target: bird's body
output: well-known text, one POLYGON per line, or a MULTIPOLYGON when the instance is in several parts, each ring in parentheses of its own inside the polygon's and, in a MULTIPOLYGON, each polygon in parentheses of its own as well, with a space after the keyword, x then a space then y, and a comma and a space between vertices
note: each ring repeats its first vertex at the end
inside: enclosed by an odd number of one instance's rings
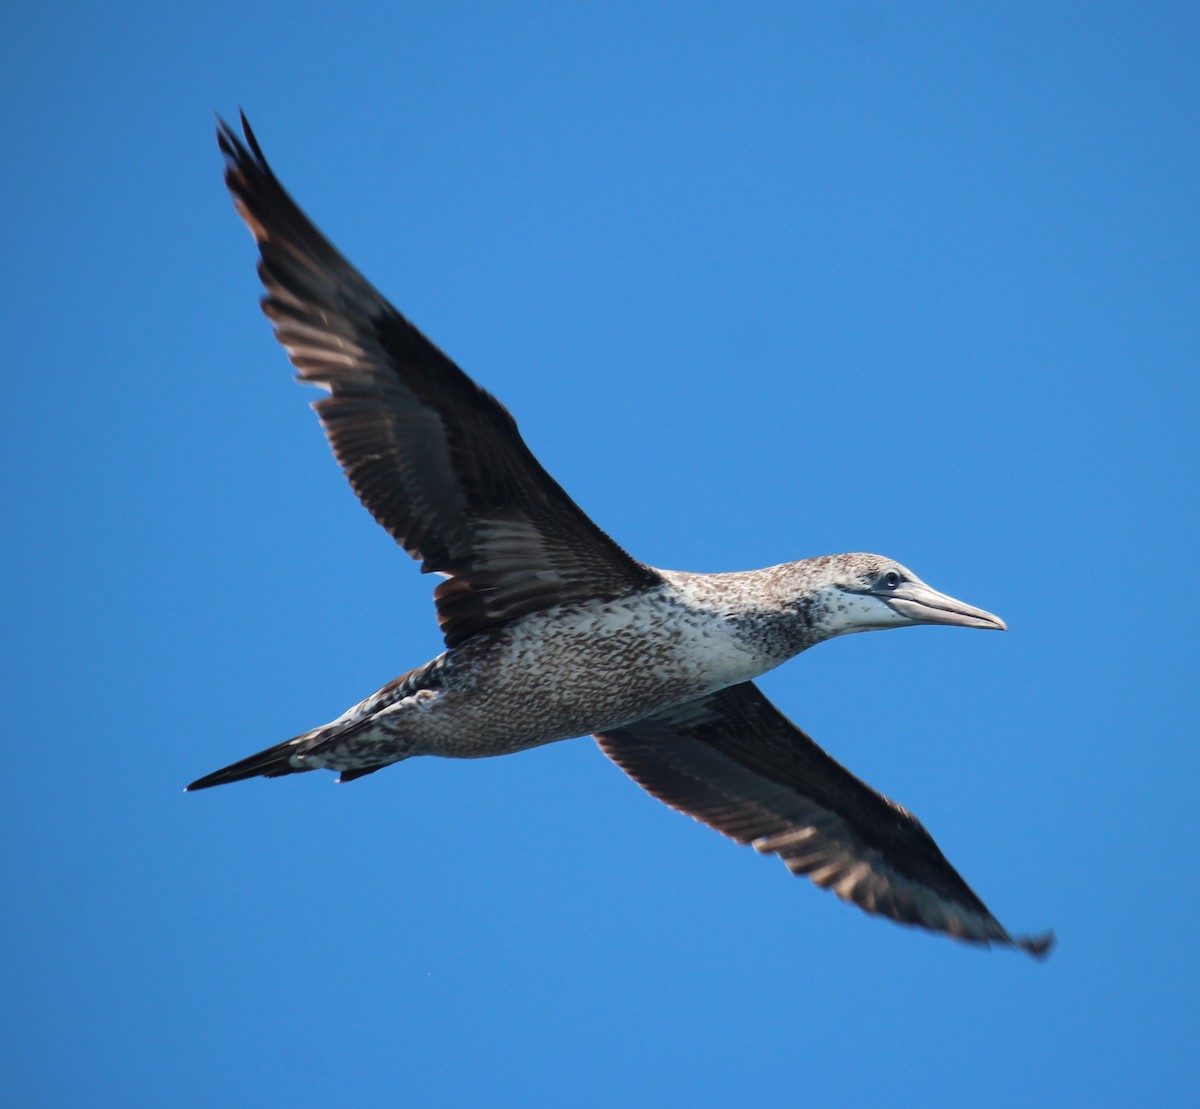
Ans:
MULTIPOLYGON (((712 574, 656 570, 661 580, 644 589, 616 599, 566 602, 480 633, 384 686, 329 724, 294 738, 279 752, 279 773, 316 769, 361 772, 417 755, 469 758, 508 754, 564 739, 618 728, 661 710, 755 678, 816 643, 841 633, 836 608, 821 599, 821 584, 830 559, 813 559, 752 571, 712 574)), ((881 561, 872 555, 842 556, 872 566, 881 561)))
MULTIPOLYGON (((481 633, 459 647, 449 649, 421 669, 421 677, 394 690, 389 686, 349 711, 347 723, 380 736, 376 763, 392 762, 396 755, 430 754, 451 757, 482 757, 509 753, 627 724, 667 707, 752 678, 783 661, 743 620, 722 613, 666 581, 643 592, 612 600, 575 602, 523 616, 501 628, 481 633)), ((315 765, 343 770, 342 760, 331 750, 326 761, 305 759, 315 765)))
POLYGON ((507 754, 592 732, 607 755, 648 791, 741 842, 749 843, 866 909, 974 941, 1015 944, 1038 955, 1049 949, 1050 937, 1013 939, 959 877, 915 818, 840 767, 764 698, 752 680, 818 642, 847 633, 922 623, 1003 629, 999 618, 936 592, 894 560, 867 554, 824 556, 752 571, 703 575, 653 569, 626 555, 571 501, 529 452, 507 412, 399 315, 319 233, 280 187, 244 121, 246 145, 222 124, 219 141, 228 161, 227 182, 261 249, 264 307, 301 377, 332 394, 315 405, 341 465, 364 504, 424 569, 444 575, 434 595, 447 649, 435 659, 401 676, 329 723, 200 779, 188 788, 198 789, 246 778, 329 768, 345 782, 417 754, 469 758, 507 754))

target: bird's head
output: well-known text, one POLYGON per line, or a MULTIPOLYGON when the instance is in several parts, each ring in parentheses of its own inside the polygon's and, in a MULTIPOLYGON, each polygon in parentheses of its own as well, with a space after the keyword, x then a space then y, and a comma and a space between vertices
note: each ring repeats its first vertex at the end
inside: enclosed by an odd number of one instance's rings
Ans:
POLYGON ((812 617, 829 636, 908 625, 933 624, 1000 630, 1006 630, 1006 624, 998 617, 935 590, 898 562, 879 555, 856 553, 826 557, 815 561, 823 564, 816 576, 812 617))

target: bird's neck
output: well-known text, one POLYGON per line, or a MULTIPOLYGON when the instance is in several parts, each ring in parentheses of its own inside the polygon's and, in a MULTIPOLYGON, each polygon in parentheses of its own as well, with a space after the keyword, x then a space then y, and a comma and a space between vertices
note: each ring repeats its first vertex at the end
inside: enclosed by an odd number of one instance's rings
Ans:
POLYGON ((855 626, 855 613, 847 611, 844 593, 833 585, 826 558, 817 558, 769 566, 761 569, 711 574, 701 574, 676 571, 660 571, 670 587, 689 606, 706 611, 736 627, 739 633, 770 657, 776 665, 825 640, 865 628, 855 626))

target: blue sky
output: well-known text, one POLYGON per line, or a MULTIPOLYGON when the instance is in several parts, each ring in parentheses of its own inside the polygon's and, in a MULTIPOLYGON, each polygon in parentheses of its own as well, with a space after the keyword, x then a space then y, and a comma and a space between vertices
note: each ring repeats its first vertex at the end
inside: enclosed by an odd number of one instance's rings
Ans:
POLYGON ((0 15, 5 142, 6 531, 8 772, 3 783, 1 1088, 15 1105, 607 1105, 1193 1103, 1197 1082, 1197 483, 1199 16, 1190 4, 272 5, 252 2, 194 7, 10 3, 0 15), (325 231, 392 300, 513 411, 535 453, 583 507, 637 557, 664 567, 731 570, 840 550, 877 550, 1010 623, 1006 636, 926 628, 823 645, 763 680, 767 692, 839 760, 918 814, 965 877, 1013 931, 1056 928, 1060 947, 1046 963, 977 950, 869 918, 644 796, 585 739, 495 761, 410 763, 344 787, 323 773, 184 796, 186 781, 330 717, 439 648, 425 580, 350 494, 258 308, 253 245, 224 194, 212 125, 244 106, 282 180, 325 231))

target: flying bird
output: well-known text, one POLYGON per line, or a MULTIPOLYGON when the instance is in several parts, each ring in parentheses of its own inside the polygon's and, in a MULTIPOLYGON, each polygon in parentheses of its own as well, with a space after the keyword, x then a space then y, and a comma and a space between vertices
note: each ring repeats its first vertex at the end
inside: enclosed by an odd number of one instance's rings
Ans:
POLYGON ((865 910, 972 942, 1015 946, 1040 957, 1052 947, 1053 935, 1011 936, 958 874, 917 819, 834 761, 763 695, 752 680, 823 640, 850 633, 925 624, 1004 630, 1001 618, 940 593, 889 557, 860 553, 822 556, 751 571, 705 574, 651 568, 626 553, 579 508, 532 455, 509 412, 401 315, 320 232, 279 184, 243 114, 241 138, 222 120, 217 128, 227 187, 259 247, 264 309, 301 380, 328 392, 313 404, 336 457, 361 502, 423 570, 443 577, 433 595, 446 650, 434 659, 396 678, 334 720, 194 781, 189 789, 326 768, 347 782, 418 754, 460 758, 501 755, 591 733, 607 756, 649 793, 740 843, 752 846, 865 910))

